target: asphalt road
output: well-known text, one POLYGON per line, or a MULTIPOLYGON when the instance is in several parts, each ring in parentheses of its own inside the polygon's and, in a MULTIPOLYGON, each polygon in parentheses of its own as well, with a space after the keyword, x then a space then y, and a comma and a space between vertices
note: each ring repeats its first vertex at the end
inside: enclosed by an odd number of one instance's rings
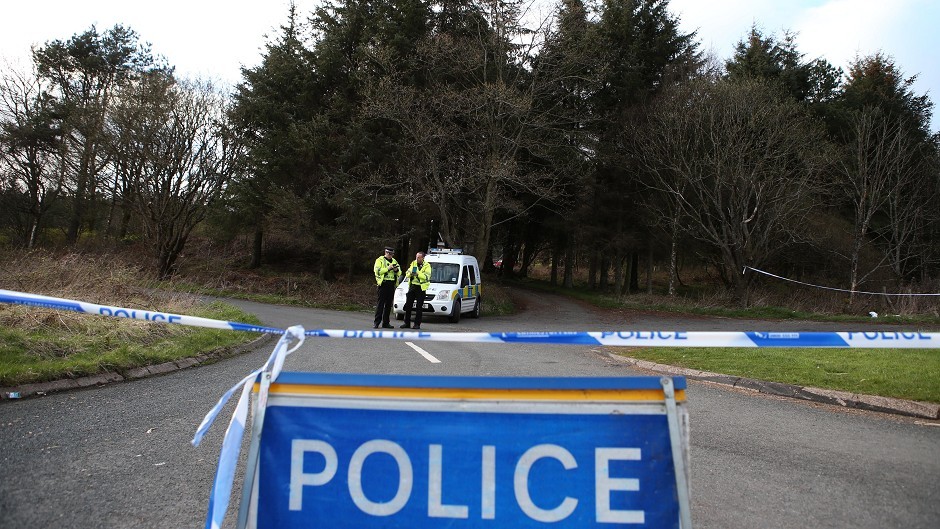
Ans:
MULTIPOLYGON (((0 402, 0 528, 47 527, 202 527, 222 435, 233 406, 229 404, 198 449, 188 442, 207 411, 229 387, 265 361, 274 343, 268 340, 244 354, 209 365, 142 380, 21 400, 0 402)), ((851 412, 827 406, 736 391, 693 381, 687 393, 691 425, 691 482, 693 526, 699 528, 940 528, 940 427, 930 423, 870 412, 851 412)), ((601 352, 580 346, 420 343, 422 349, 440 362, 435 364, 402 341, 310 339, 286 361, 285 369, 299 371, 467 375, 570 376, 616 376, 637 374, 601 352)), ((602 312, 546 294, 520 293, 527 309, 512 317, 465 319, 456 325, 428 317, 422 327, 430 331, 647 330, 820 330, 823 324, 763 323, 711 318, 682 318, 651 314, 602 312)), ((371 329, 372 314, 314 310, 236 302, 268 324, 283 327, 301 323, 305 328, 371 329)), ((233 505, 225 526, 234 526, 233 505)))

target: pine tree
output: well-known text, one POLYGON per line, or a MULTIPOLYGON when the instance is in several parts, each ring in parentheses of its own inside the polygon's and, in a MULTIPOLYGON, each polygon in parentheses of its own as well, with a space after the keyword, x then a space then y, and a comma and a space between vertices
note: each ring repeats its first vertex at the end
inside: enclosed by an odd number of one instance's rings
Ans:
POLYGON ((84 225, 94 220, 93 202, 100 190, 102 171, 108 163, 106 127, 107 119, 117 88, 123 83, 146 70, 167 68, 151 55, 149 46, 140 44, 136 32, 119 24, 101 34, 94 27, 65 41, 57 40, 51 41, 33 51, 33 60, 41 77, 53 84, 59 110, 64 116, 65 145, 69 148, 66 155, 73 205, 66 238, 69 243, 75 243, 84 225))
MULTIPOLYGON (((622 262, 626 253, 649 249, 653 240, 647 227, 653 223, 642 216, 639 206, 640 172, 636 164, 636 153, 631 146, 648 105, 663 88, 685 79, 700 66, 701 61, 694 33, 686 34, 679 30, 678 18, 671 14, 666 0, 604 0, 600 18, 590 34, 597 56, 596 70, 600 76, 599 88, 591 97, 598 141, 593 178, 584 187, 585 195, 580 202, 588 209, 582 216, 588 236, 584 244, 593 251, 591 271, 600 273, 600 282, 604 281, 607 268, 600 258, 605 255, 614 255, 617 262, 622 262)), ((595 273, 590 273, 589 286, 596 287, 595 273)))
POLYGON ((796 35, 786 31, 781 39, 771 36, 765 36, 756 26, 752 27, 747 37, 736 44, 734 56, 725 63, 728 76, 731 80, 759 79, 775 85, 797 101, 815 103, 824 103, 830 101, 838 95, 838 87, 843 72, 822 58, 804 62, 804 55, 797 50, 796 35))
POLYGON ((234 184, 239 211, 254 228, 254 239, 251 267, 260 267, 267 214, 277 206, 273 201, 278 188, 289 190, 297 195, 303 195, 303 179, 309 168, 302 163, 305 159, 303 142, 298 141, 295 132, 298 125, 311 119, 318 100, 315 73, 312 68, 310 54, 304 45, 296 7, 291 5, 286 23, 276 41, 266 45, 266 51, 260 66, 242 70, 243 80, 237 87, 230 117, 245 150, 245 176, 234 184))

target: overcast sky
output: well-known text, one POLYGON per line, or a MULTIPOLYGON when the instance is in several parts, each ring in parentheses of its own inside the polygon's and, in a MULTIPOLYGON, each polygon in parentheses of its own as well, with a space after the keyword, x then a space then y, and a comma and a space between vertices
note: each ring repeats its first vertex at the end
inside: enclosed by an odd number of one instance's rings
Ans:
MULTIPOLYGON (((233 84, 240 80, 240 66, 256 66, 259 62, 266 35, 278 35, 278 26, 285 22, 289 0, 260 0, 245 2, 226 0, 165 0, 158 2, 139 2, 132 0, 28 0, 7 3, 0 18, 0 57, 24 63, 31 45, 57 39, 65 40, 95 24, 100 32, 120 23, 133 29, 183 75, 212 77, 233 84)), ((844 69, 856 55, 867 55, 880 51, 891 56, 906 75, 919 75, 914 87, 916 94, 928 93, 935 103, 940 101, 940 62, 936 58, 940 50, 940 0, 671 0, 670 9, 679 16, 683 31, 697 31, 702 46, 723 60, 731 56, 735 43, 744 37, 754 23, 767 35, 780 36, 785 29, 797 32, 797 48, 809 59, 821 57, 844 69)), ((300 13, 305 16, 319 0, 296 0, 300 13)), ((938 130, 940 109, 935 109, 932 130, 938 130)))

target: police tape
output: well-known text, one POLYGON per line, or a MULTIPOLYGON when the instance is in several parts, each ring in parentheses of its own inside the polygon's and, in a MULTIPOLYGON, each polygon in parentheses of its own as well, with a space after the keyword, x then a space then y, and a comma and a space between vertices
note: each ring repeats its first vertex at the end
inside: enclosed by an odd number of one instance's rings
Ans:
MULTIPOLYGON (((645 330, 518 332, 450 332, 320 329, 304 331, 305 336, 345 339, 392 339, 413 341, 538 344, 640 347, 742 347, 877 348, 908 349, 940 349, 940 333, 917 331, 825 331, 803 332, 779 331, 652 331, 645 330)), ((123 308, 5 290, 0 290, 0 303, 9 303, 154 322, 282 335, 286 329, 137 309, 123 308)))
MULTIPOLYGON (((249 396, 255 381, 259 375, 263 376, 267 383, 262 384, 256 408, 254 432, 259 435, 267 400, 267 389, 270 382, 276 380, 282 369, 286 357, 298 349, 304 343, 304 329, 300 326, 294 326, 285 330, 265 364, 252 372, 227 391, 207 414, 199 426, 191 443, 197 447, 225 405, 240 387, 242 391, 224 436, 211 492, 205 529, 219 529, 222 525, 230 500, 233 487, 237 463, 248 418, 249 396)), ((253 471, 254 464, 250 461, 247 467, 253 471)))
POLYGON ((852 294, 861 294, 877 296, 904 297, 927 297, 940 296, 940 293, 901 293, 877 292, 843 289, 808 283, 784 277, 762 270, 747 266, 743 266, 742 274, 748 270, 788 282, 810 287, 827 290, 852 294))
MULTIPOLYGON (((351 330, 305 330, 300 325, 285 329, 153 311, 110 306, 0 289, 0 303, 14 304, 162 323, 262 333, 280 334, 281 338, 266 363, 238 382, 223 395, 197 428, 191 444, 198 446, 225 405, 237 391, 241 393, 224 436, 209 501, 205 528, 212 529, 221 527, 230 502, 239 454, 248 418, 249 397, 254 380, 263 377, 251 435, 259 435, 266 401, 268 384, 277 379, 287 356, 299 348, 307 336, 340 338, 359 338, 465 342, 672 347, 841 347, 940 348, 940 333, 912 332, 793 332, 653 331, 553 332, 510 332, 506 333, 351 330)), ((254 471, 255 464, 250 460, 246 466, 246 473, 254 471)))
POLYGON ((103 305, 61 298, 32 294, 0 289, 0 303, 17 304, 44 308, 73 311, 82 313, 116 317, 160 323, 168 323, 199 327, 264 333, 283 334, 285 329, 260 326, 236 322, 228 322, 219 320, 138 309, 133 309, 103 305))

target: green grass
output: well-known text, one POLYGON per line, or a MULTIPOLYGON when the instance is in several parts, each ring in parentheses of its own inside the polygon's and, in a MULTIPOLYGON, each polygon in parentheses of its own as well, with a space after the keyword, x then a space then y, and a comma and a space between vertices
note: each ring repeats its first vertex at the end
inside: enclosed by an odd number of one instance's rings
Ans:
MULTIPOLYGON (((614 348, 618 354, 663 364, 781 383, 936 403, 940 403, 940 350, 890 349, 759 348, 614 348)), ((722 307, 701 307, 650 302, 649 298, 641 295, 629 296, 620 299, 583 288, 568 289, 539 280, 526 279, 506 282, 511 285, 558 294, 581 300, 602 308, 629 309, 764 320, 845 321, 872 323, 870 318, 851 315, 806 312, 777 307, 756 307, 745 309, 722 307)), ((929 314, 879 317, 877 323, 937 324, 939 319, 929 314)))
POLYGON ((614 348, 618 354, 659 363, 724 374, 791 384, 936 403, 940 403, 940 349, 840 349, 800 348, 614 348))
MULTIPOLYGON (((44 311, 39 313, 45 321, 41 325, 23 326, 0 326, 0 386, 10 386, 112 372, 122 373, 132 368, 157 364, 232 347, 256 338, 258 334, 145 322, 115 318, 105 318, 95 315, 44 311)), ((196 307, 188 315, 221 320, 259 324, 258 319, 230 305, 217 302, 196 307)), ((31 311, 27 317, 34 317, 37 313, 35 309, 31 311)))

